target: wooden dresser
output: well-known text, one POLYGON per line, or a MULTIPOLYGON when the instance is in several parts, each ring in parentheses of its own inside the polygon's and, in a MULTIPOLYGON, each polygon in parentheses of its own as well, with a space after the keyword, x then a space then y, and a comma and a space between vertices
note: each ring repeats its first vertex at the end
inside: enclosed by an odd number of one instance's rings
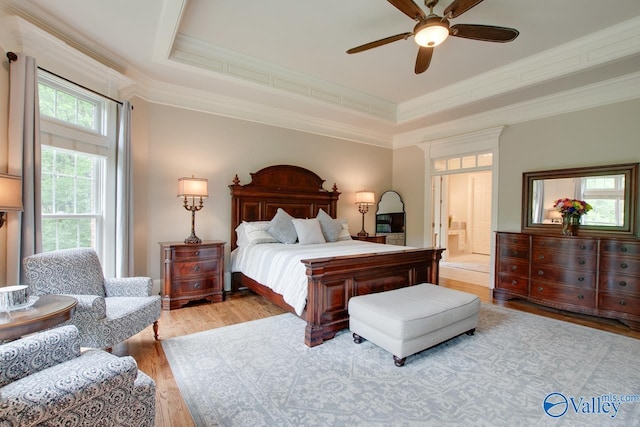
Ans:
POLYGON ((224 248, 225 242, 219 241, 206 241, 200 244, 187 244, 180 242, 161 242, 161 270, 162 308, 166 310, 179 308, 191 301, 198 300, 207 300, 213 302, 221 302, 224 297, 223 291, 224 281, 223 277, 224 267, 224 248))
POLYGON ((640 330, 640 241, 614 238, 545 236, 529 234, 498 232, 496 242, 496 268, 494 298, 501 300, 521 298, 550 307, 620 320, 634 330, 640 330))

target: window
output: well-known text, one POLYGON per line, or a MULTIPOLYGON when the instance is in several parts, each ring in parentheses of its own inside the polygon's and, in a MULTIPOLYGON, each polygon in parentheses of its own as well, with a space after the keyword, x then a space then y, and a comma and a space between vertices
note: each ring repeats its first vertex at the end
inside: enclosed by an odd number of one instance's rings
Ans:
POLYGON ((93 247, 102 261, 105 274, 112 275, 113 265, 114 230, 114 203, 106 203, 115 193, 115 105, 81 88, 43 72, 39 72, 39 97, 41 120, 42 239, 44 251, 82 247, 93 247))
POLYGON ((624 201, 625 175, 606 175, 608 176, 585 177, 581 179, 582 193, 582 198, 594 208, 586 215, 582 217, 582 224, 589 225, 623 226, 624 222, 624 201))

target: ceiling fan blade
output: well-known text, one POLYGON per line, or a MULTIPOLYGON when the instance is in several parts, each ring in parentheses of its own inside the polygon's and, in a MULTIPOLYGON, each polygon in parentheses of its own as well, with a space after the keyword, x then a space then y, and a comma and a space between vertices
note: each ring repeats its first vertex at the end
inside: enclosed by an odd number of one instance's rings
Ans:
POLYGON ((433 52, 433 48, 429 47, 420 47, 417 57, 415 67, 415 74, 420 74, 427 70, 430 64, 433 52))
POLYGON ((511 28, 483 25, 463 24, 457 24, 450 27, 450 35, 458 37, 483 41, 496 42, 509 42, 514 40, 519 34, 518 30, 511 28))
POLYGON ((470 9, 483 1, 484 0, 455 0, 444 10, 444 16, 450 19, 455 18, 459 16, 470 9))
POLYGON ((387 44, 393 42, 404 39, 406 39, 414 33, 409 32, 399 34, 368 43, 347 50, 347 53, 350 54, 361 52, 367 50, 387 44))
POLYGON ((412 19, 417 20, 422 19, 426 19, 426 16, 422 9, 411 0, 387 0, 394 6, 399 10, 408 16, 412 19))

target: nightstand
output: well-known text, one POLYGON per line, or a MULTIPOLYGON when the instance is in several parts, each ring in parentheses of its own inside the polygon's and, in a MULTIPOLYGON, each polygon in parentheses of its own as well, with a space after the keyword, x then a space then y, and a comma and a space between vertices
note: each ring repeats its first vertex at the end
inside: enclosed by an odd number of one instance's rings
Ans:
POLYGON ((197 300, 207 300, 211 302, 219 302, 224 300, 223 288, 224 284, 223 274, 224 266, 224 241, 205 241, 200 244, 187 244, 180 242, 161 242, 161 273, 162 307, 165 311, 181 307, 189 302, 197 300))
POLYGON ((353 240, 358 240, 384 244, 386 243, 386 236, 382 235, 374 236, 376 235, 362 236, 352 235, 354 236, 351 236, 353 240))

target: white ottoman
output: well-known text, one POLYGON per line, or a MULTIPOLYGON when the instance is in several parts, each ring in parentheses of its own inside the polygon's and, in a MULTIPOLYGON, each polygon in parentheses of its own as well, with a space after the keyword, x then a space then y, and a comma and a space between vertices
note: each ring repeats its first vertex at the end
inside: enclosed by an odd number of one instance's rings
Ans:
POLYGON ((391 353, 397 366, 403 366, 407 356, 412 355, 463 333, 473 335, 479 319, 480 299, 475 295, 430 284, 421 284, 384 292, 352 297, 349 301, 349 327, 353 334, 354 342, 359 343, 365 338, 391 353))

